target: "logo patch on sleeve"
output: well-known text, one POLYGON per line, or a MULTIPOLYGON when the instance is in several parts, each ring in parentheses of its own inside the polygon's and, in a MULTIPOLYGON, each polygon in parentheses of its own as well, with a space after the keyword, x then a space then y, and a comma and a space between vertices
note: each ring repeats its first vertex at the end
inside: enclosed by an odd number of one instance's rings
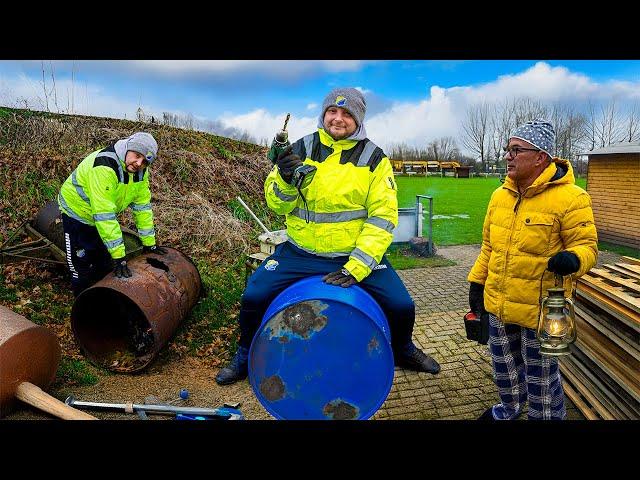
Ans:
POLYGON ((266 262, 264 268, 269 271, 274 271, 277 267, 279 264, 279 262, 275 260, 271 259, 266 262))

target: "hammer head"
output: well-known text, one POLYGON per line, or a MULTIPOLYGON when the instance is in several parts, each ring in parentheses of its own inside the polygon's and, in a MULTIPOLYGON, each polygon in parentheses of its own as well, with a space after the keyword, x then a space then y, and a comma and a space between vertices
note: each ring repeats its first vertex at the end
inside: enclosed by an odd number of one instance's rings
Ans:
POLYGON ((15 394, 17 386, 23 382, 29 382, 45 390, 54 381, 61 355, 61 350, 57 337, 49 330, 33 323, 4 306, 0 306, 0 417, 9 413, 15 404, 15 394))

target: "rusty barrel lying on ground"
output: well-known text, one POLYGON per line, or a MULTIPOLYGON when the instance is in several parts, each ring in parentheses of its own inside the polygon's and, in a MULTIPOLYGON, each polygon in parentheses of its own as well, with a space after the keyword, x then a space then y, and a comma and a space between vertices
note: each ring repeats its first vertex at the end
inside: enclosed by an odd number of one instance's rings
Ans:
MULTIPOLYGON (((60 209, 56 201, 48 201, 37 213, 31 223, 33 228, 59 248, 63 252, 65 252, 65 239, 60 209)), ((127 257, 129 258, 142 251, 142 243, 137 233, 129 228, 121 227, 127 257)))
POLYGON ((14 395, 19 384, 26 381, 45 390, 54 381, 61 356, 61 350, 57 337, 51 331, 46 328, 35 324, 4 306, 0 306, 0 417, 11 411, 16 401, 14 395))
POLYGON ((372 297, 359 286, 344 288, 323 283, 322 276, 313 276, 293 284, 278 295, 270 305, 254 338, 249 353, 249 380, 256 396, 268 412, 278 419, 366 419, 372 416, 384 402, 391 388, 394 374, 394 364, 388 324, 384 313, 372 297))
POLYGON ((148 366, 162 348, 173 335, 179 325, 197 302, 201 289, 201 279, 197 268, 187 256, 177 249, 164 247, 168 253, 164 255, 154 254, 143 254, 129 261, 128 265, 133 275, 129 278, 118 278, 112 273, 81 293, 73 305, 71 316, 72 329, 77 342, 89 360, 96 364, 113 371, 122 372, 136 372, 148 366))

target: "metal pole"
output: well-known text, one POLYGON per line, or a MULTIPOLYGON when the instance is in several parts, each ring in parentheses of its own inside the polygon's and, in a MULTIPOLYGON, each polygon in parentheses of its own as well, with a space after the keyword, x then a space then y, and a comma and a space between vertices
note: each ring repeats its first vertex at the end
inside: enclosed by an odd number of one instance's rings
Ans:
POLYGON ((265 232, 266 233, 271 233, 252 211, 238 195, 237 199, 240 203, 260 226, 265 232))
POLYGON ((433 204, 433 197, 425 195, 416 195, 417 201, 421 198, 425 198, 429 200, 429 234, 428 238, 429 246, 428 248, 430 256, 433 252, 433 248, 432 229, 433 204))

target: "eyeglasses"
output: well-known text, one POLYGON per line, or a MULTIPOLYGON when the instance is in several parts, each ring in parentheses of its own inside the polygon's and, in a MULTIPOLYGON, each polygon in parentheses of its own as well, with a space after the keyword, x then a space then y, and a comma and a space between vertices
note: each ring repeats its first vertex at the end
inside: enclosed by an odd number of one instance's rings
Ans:
POLYGON ((518 154, 522 151, 542 151, 539 149, 532 148, 528 148, 517 146, 512 146, 510 147, 503 147, 503 156, 509 153, 512 159, 515 159, 518 154))

